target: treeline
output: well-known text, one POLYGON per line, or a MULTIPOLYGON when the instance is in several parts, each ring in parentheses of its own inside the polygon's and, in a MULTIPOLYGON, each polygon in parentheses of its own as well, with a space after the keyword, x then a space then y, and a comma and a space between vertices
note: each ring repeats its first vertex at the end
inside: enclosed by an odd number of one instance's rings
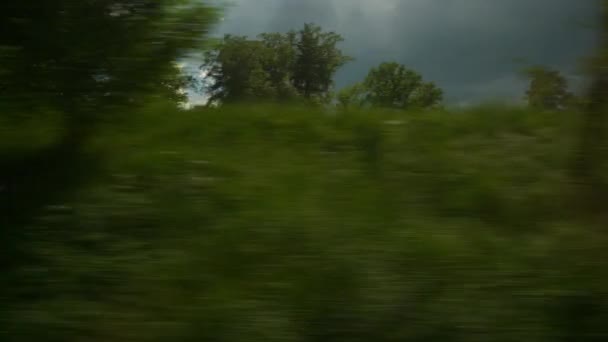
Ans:
MULTIPOLYGON (((344 40, 338 33, 325 31, 315 24, 305 24, 301 30, 284 33, 264 33, 253 39, 243 36, 226 35, 205 54, 204 62, 201 67, 205 77, 194 84, 199 92, 207 96, 209 105, 225 104, 243 102, 301 102, 336 105, 341 108, 388 108, 404 110, 439 107, 442 103, 445 92, 434 83, 425 81, 419 73, 397 62, 384 62, 370 70, 364 80, 334 92, 334 78, 336 71, 355 58, 343 54, 338 45, 344 40)), ((571 109, 579 106, 582 100, 569 91, 568 81, 559 71, 543 66, 525 68, 522 74, 530 82, 524 99, 530 108, 553 110, 571 109)))
POLYGON ((405 109, 414 107, 425 108, 439 105, 444 93, 432 82, 424 82, 421 75, 395 62, 386 62, 371 70, 363 82, 344 89, 336 95, 333 87, 335 73, 353 58, 344 54, 337 45, 344 39, 336 32, 326 32, 320 27, 313 24, 306 24, 302 30, 283 33, 267 33, 259 35, 257 39, 250 39, 246 37, 227 35, 211 50, 206 54, 204 64, 200 67, 206 71, 206 77, 199 85, 199 89, 209 96, 209 104, 232 103, 246 101, 269 102, 293 102, 302 101, 319 104, 331 104, 337 102, 341 107, 366 106, 405 109))

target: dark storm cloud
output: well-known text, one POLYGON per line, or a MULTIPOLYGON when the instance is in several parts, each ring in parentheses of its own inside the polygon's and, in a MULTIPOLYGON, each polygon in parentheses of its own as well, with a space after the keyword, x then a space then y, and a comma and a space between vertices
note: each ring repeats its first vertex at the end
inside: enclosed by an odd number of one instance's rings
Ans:
POLYGON ((362 79, 369 68, 383 61, 398 61, 422 73, 427 79, 435 81, 445 89, 449 100, 453 102, 476 101, 481 99, 522 97, 523 83, 516 72, 523 67, 522 61, 528 64, 542 64, 558 68, 569 75, 574 75, 580 58, 588 54, 593 42, 593 31, 581 24, 594 21, 597 8, 597 0, 237 0, 233 0, 219 29, 223 33, 234 33, 254 36, 261 32, 297 29, 307 22, 314 22, 327 29, 336 31, 344 36, 343 50, 357 59, 341 70, 337 76, 337 85, 341 86, 362 79))
POLYGON ((499 96, 519 96, 516 72, 522 66, 513 60, 520 59, 528 63, 548 65, 560 69, 569 75, 575 71, 580 57, 587 53, 593 42, 591 31, 581 28, 580 22, 592 19, 596 2, 583 0, 520 0, 498 1, 476 0, 447 1, 442 0, 412 0, 400 2, 396 13, 402 14, 403 18, 394 18, 394 33, 402 35, 392 39, 403 43, 395 45, 394 53, 406 63, 424 72, 426 76, 444 85, 456 98, 499 96))

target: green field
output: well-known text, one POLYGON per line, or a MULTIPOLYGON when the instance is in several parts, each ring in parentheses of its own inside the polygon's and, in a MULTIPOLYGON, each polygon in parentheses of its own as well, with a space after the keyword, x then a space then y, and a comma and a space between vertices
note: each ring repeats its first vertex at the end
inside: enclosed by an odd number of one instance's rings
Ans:
MULTIPOLYGON (((45 188, 30 191, 28 199, 41 198, 39 205, 25 201, 12 215, 7 242, 19 238, 19 261, 6 274, 7 304, 1 310, 8 324, 2 335, 8 341, 553 341, 603 341, 608 333, 608 242, 605 228, 582 217, 569 172, 574 158, 579 113, 535 111, 488 106, 457 112, 326 111, 306 107, 240 106, 182 111, 160 104, 150 104, 118 121, 101 125, 95 135, 66 160, 65 174, 46 173, 45 188)), ((1 129, 3 160, 15 160, 53 145, 62 126, 49 115, 49 121, 21 121, 1 129)))

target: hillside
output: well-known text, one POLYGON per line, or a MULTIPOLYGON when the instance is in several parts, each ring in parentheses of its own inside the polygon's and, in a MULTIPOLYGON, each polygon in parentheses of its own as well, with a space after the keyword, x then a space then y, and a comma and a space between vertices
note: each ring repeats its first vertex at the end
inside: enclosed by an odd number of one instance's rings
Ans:
MULTIPOLYGON (((10 303, 3 310, 9 323, 4 336, 19 336, 19 341, 63 341, 66 336, 92 341, 354 341, 598 341, 606 337, 608 273, 607 232, 579 218, 568 173, 576 141, 577 113, 534 111, 487 106, 460 112, 418 112, 360 111, 329 113, 304 107, 240 106, 180 111, 161 104, 151 104, 120 122, 104 125, 79 152, 77 166, 70 171, 80 179, 42 208, 31 212, 19 238, 24 240, 18 273, 7 274, 10 303)), ((23 126, 32 136, 22 136, 16 128, 2 130, 13 138, 0 140, 6 160, 52 144, 58 133, 38 121, 39 129, 23 126)))

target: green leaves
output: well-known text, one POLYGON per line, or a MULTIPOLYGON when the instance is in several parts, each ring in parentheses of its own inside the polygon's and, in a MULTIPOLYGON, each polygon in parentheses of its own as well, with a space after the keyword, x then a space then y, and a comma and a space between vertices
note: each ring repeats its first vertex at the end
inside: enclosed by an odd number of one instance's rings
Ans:
MULTIPOLYGON (((326 103, 332 100, 333 77, 337 70, 352 59, 341 52, 336 46, 344 39, 334 32, 324 32, 318 25, 306 24, 302 30, 285 33, 265 33, 260 35, 257 40, 227 35, 217 47, 206 54, 206 60, 202 67, 208 70, 207 80, 209 83, 202 90, 210 94, 210 104, 248 101, 292 101, 296 99, 302 99, 310 103, 326 103)), ((342 108, 368 106, 401 109, 434 107, 440 103, 443 97, 443 91, 434 84, 424 82, 421 75, 397 63, 383 63, 371 70, 364 81, 343 89, 336 96, 337 103, 342 108)))
POLYGON ((438 105, 442 101, 443 95, 443 90, 439 88, 433 83, 423 83, 416 88, 411 94, 409 99, 412 106, 419 108, 425 108, 432 107, 438 105))
POLYGON ((8 48, 0 51, 0 62, 3 76, 0 82, 0 101, 17 106, 51 106, 66 113, 72 121, 97 120, 99 111, 111 105, 140 102, 147 94, 166 91, 167 80, 177 76, 173 63, 189 50, 198 47, 215 16, 215 11, 202 2, 165 0, 113 0, 91 1, 63 0, 26 0, 11 2, 10 6, 5 6, 0 14, 1 30, 0 45, 8 48))
POLYGON ((329 92, 333 83, 333 76, 338 69, 351 59, 344 55, 337 48, 337 44, 344 40, 341 36, 333 32, 323 32, 320 27, 310 24, 306 24, 303 29, 298 32, 298 40, 296 44, 297 49, 295 65, 293 76, 293 82, 296 88, 307 100, 317 96, 323 96, 329 92))
POLYGON ((366 101, 365 94, 366 93, 365 86, 361 83, 356 83, 344 88, 339 91, 337 95, 337 101, 339 106, 344 109, 352 107, 363 107, 366 101))
POLYGON ((363 83, 358 83, 346 88, 339 92, 337 100, 341 107, 360 106, 358 107, 368 106, 399 109, 424 108, 432 107, 438 105, 441 101, 443 97, 443 91, 437 87, 434 83, 427 83, 423 82, 422 76, 400 64, 393 62, 385 62, 376 67, 371 69, 363 83))
POLYGON ((422 77, 418 74, 397 63, 382 63, 377 67, 371 69, 364 82, 365 86, 369 93, 367 97, 369 102, 375 106, 393 108, 405 108, 409 103, 410 96, 414 91, 422 83, 422 77))
MULTIPOLYGON (((1 283, 14 305, 1 304, 6 331, 0 329, 0 338, 9 341, 87 340, 106 341, 356 341, 549 341, 573 338, 605 340, 608 272, 607 233, 579 223, 570 216, 574 208, 564 207, 565 162, 574 132, 568 114, 486 108, 450 115, 432 110, 423 115, 377 109, 330 114, 319 109, 284 106, 225 106, 181 112, 167 105, 152 103, 131 115, 122 127, 103 127, 85 150, 100 153, 100 173, 68 196, 59 196, 34 213, 25 244, 18 245, 30 267, 6 274, 16 280, 1 283), (581 312, 580 307, 595 308, 595 312, 581 312)), ((77 174, 91 175, 89 163, 77 174)))
POLYGON ((246 37, 226 35, 218 48, 207 53, 204 68, 208 68, 208 77, 212 80, 205 90, 211 95, 209 102, 234 102, 240 100, 246 100, 263 96, 268 96, 272 91, 264 69, 264 60, 268 58, 271 52, 259 41, 248 40, 246 37))
POLYGON ((530 80, 529 88, 526 92, 526 98, 529 106, 533 108, 549 110, 554 110, 563 109, 571 105, 574 98, 573 94, 568 91, 568 82, 558 71, 539 66, 529 68, 524 71, 524 75, 530 80))
POLYGON ((257 40, 227 35, 215 49, 207 53, 202 68, 209 70, 207 79, 210 83, 202 88, 210 94, 210 103, 227 103, 245 101, 291 101, 299 98, 309 101, 327 101, 331 92, 335 72, 349 60, 336 46, 343 39, 334 32, 323 32, 320 27, 308 23, 301 31, 284 33, 266 33, 259 35, 257 40))

